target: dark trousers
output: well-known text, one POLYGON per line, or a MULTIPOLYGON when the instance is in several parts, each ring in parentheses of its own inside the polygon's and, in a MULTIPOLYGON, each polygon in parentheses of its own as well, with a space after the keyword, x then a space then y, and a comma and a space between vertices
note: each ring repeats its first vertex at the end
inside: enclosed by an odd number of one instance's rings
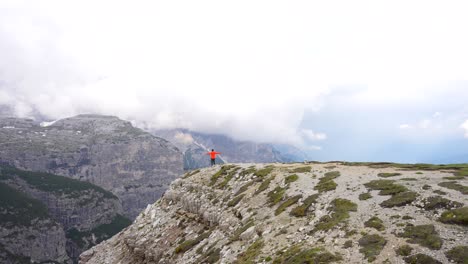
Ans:
POLYGON ((215 165, 215 159, 211 159, 211 166, 215 165))

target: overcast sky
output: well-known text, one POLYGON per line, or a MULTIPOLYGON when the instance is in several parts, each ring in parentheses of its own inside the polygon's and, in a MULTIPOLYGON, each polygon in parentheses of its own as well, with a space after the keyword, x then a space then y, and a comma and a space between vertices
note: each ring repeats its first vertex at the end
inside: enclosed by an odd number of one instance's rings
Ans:
POLYGON ((295 144, 317 159, 373 159, 403 161, 441 160, 445 157, 468 155, 468 4, 464 1, 215 1, 68 1, 0 1, 0 105, 11 107, 16 116, 26 117, 39 113, 51 120, 83 113, 112 114, 150 128, 183 127, 203 132, 222 133, 241 139, 295 144))

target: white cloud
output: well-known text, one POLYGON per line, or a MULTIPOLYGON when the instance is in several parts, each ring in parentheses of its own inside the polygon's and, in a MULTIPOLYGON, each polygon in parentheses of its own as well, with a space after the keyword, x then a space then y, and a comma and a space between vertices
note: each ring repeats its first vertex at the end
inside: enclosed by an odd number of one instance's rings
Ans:
POLYGON ((324 133, 319 133, 312 131, 314 130, 307 129, 303 129, 302 128, 301 133, 305 139, 312 141, 318 141, 327 139, 327 135, 324 133))
POLYGON ((399 125, 399 128, 402 129, 402 130, 411 128, 412 126, 408 124, 403 124, 399 125))
POLYGON ((468 137, 468 120, 466 120, 461 126, 462 130, 463 128, 465 132, 464 135, 467 139, 468 137))
POLYGON ((177 132, 174 136, 175 141, 179 143, 181 143, 186 145, 191 144, 194 140, 192 136, 190 134, 181 132, 177 132))
POLYGON ((317 151, 322 150, 322 147, 320 146, 312 145, 308 145, 303 149, 311 151, 317 151))
MULTIPOLYGON (((380 106, 411 101, 418 103, 437 89, 427 87, 441 82, 468 79, 466 68, 468 38, 464 32, 468 19, 464 11, 468 5, 464 1, 445 3, 421 1, 394 1, 386 3, 371 1, 298 1, 291 2, 261 1, 139 1, 135 3, 110 1, 82 1, 75 3, 56 1, 13 1, 0 3, 0 103, 11 105, 19 116, 28 116, 35 110, 52 119, 90 112, 117 115, 141 125, 157 128, 183 127, 204 132, 225 133, 235 138, 300 144, 304 139, 300 128, 305 110, 320 110, 322 96, 334 90, 336 85, 361 84, 368 88, 351 98, 363 104, 380 106)), ((308 140, 323 140, 327 135, 311 131, 308 140)))
POLYGON ((442 116, 442 113, 440 112, 436 112, 433 114, 433 118, 438 118, 442 116))
POLYGON ((422 129, 426 129, 429 128, 432 123, 432 120, 428 119, 423 119, 425 120, 420 121, 418 125, 418 127, 422 129))

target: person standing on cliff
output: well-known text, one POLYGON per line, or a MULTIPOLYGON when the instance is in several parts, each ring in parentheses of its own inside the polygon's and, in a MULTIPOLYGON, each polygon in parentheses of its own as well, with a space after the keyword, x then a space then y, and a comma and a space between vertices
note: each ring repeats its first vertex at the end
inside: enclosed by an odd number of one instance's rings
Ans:
POLYGON ((214 166, 215 164, 216 155, 218 154, 222 154, 219 152, 214 151, 214 149, 212 149, 211 152, 208 152, 205 154, 210 155, 211 161, 211 166, 214 166))

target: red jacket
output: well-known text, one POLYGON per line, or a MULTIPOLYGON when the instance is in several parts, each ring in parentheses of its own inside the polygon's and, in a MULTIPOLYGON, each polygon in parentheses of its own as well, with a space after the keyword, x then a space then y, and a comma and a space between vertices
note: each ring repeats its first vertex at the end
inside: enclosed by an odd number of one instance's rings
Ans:
POLYGON ((220 152, 213 151, 209 152, 206 153, 208 156, 209 154, 211 159, 215 159, 217 154, 222 154, 220 152))

